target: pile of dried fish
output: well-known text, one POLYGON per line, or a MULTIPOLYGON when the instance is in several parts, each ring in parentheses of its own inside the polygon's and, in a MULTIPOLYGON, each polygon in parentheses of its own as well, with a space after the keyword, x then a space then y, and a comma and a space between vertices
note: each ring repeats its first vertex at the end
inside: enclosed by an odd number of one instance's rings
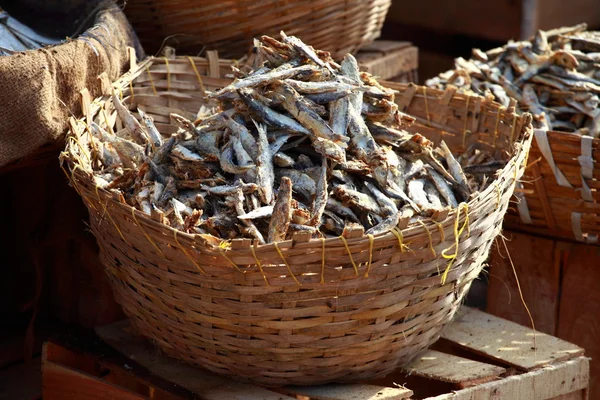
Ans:
POLYGON ((34 30, 20 22, 6 12, 0 9, 0 56, 9 55, 17 52, 36 49, 46 46, 58 43, 60 39, 49 38, 34 31, 34 30))
POLYGON ((264 243, 289 239, 294 232, 307 231, 316 236, 338 236, 350 224, 361 224, 370 235, 384 233, 396 227, 401 219, 428 218, 468 200, 501 165, 475 149, 460 159, 464 164, 475 163, 480 165, 463 169, 444 142, 438 149, 425 137, 404 131, 415 119, 398 111, 392 90, 383 87, 367 73, 361 73, 353 56, 347 55, 339 66, 326 52, 314 50, 296 38, 282 33, 282 42, 265 36, 255 43, 255 51, 266 61, 249 73, 234 70, 237 77, 230 85, 208 96, 219 103, 215 110, 201 110, 196 124, 177 114, 171 114, 171 120, 180 130, 168 138, 163 138, 148 115, 138 109, 141 122, 113 95, 114 105, 125 128, 114 135, 93 123, 91 145, 96 185, 123 195, 125 201, 158 221, 185 232, 207 234, 226 239, 245 237, 264 243))
POLYGON ((518 102, 518 109, 534 114, 534 124, 535 128, 572 132, 582 135, 588 135, 596 138, 600 136, 600 109, 598 109, 600 88, 600 32, 588 32, 586 24, 581 24, 576 26, 538 32, 531 41, 510 42, 503 47, 484 52, 474 48, 471 61, 460 58, 456 59, 455 70, 448 71, 426 82, 427 86, 443 89, 448 85, 456 86, 463 92, 487 96, 508 107, 512 98, 518 102))

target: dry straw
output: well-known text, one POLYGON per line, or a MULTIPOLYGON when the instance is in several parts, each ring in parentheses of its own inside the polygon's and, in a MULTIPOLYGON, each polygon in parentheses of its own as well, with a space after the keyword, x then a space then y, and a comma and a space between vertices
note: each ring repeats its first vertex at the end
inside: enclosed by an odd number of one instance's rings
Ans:
POLYGON ((264 0, 260 1, 236 0, 232 1, 212 0, 195 1, 151 0, 128 0, 124 11, 131 22, 144 47, 148 52, 157 53, 166 36, 168 45, 175 47, 181 54, 197 54, 205 48, 218 50, 222 55, 229 57, 241 57, 247 53, 254 37, 263 34, 274 36, 282 29, 288 34, 298 36, 317 49, 327 50, 340 57, 349 52, 353 52, 378 38, 392 0, 321 0, 317 1, 295 0, 264 0))
MULTIPOLYGON (((444 140, 456 152, 475 143, 509 161, 486 189, 455 210, 419 225, 403 221, 395 231, 374 237, 364 235, 362 229, 348 232, 341 238, 315 239, 298 234, 293 240, 259 246, 247 239, 229 241, 177 232, 123 203, 122 197, 95 187, 86 153, 89 137, 85 127, 93 121, 103 126, 108 120, 116 132, 121 126, 108 95, 88 105, 90 118, 72 122, 69 142, 62 157, 72 183, 90 210, 91 224, 116 295, 137 331, 153 340, 165 353, 182 360, 220 373, 269 385, 322 383, 330 381, 354 381, 385 375, 404 363, 439 337, 441 329, 455 314, 472 281, 480 272, 494 238, 501 231, 502 221, 517 181, 522 175, 532 137, 531 116, 520 116, 482 98, 402 84, 387 84, 400 92, 396 99, 401 110, 417 117, 415 129, 435 141, 444 140)), ((219 61, 212 53, 212 60, 197 58, 150 59, 136 67, 115 84, 131 108, 140 107, 153 117, 162 134, 176 130, 167 122, 172 111, 192 119, 203 103, 201 87, 209 90, 226 85, 229 62, 219 61)))

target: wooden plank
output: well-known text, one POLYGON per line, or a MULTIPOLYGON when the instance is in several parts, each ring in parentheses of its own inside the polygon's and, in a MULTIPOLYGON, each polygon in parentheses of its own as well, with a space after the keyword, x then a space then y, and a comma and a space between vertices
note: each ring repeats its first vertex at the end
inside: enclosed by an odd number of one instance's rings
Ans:
MULTIPOLYGON (((507 238, 506 245, 513 261, 525 301, 532 315, 536 329, 542 332, 555 335, 557 326, 560 279, 560 250, 556 248, 555 241, 526 234, 506 231, 503 232, 507 238)), ((492 314, 526 326, 532 326, 525 308, 522 304, 512 267, 502 240, 498 239, 490 254, 489 263, 489 281, 486 311, 492 314)))
POLYGON ((442 334, 442 338, 458 346, 474 353, 482 355, 503 365, 508 365, 521 370, 530 370, 560 361, 566 360, 583 355, 584 349, 575 345, 541 332, 535 332, 531 329, 471 308, 464 307, 455 321, 447 326, 442 334), (534 338, 535 337, 536 347, 534 347, 534 338))
POLYGON ((364 384, 327 384, 329 385, 311 386, 288 386, 283 388, 284 392, 291 395, 308 397, 311 400, 399 400, 410 399, 413 394, 412 390, 403 387, 391 388, 392 387, 383 388, 379 386, 364 384))
POLYGON ((586 355, 592 358, 590 381, 590 399, 600 398, 600 269, 600 247, 580 244, 574 244, 566 253, 564 259, 562 293, 560 303, 558 329, 557 336, 581 346, 585 348, 586 355))
POLYGON ((46 400, 101 400, 105 399, 118 400, 148 400, 148 397, 140 395, 117 386, 106 382, 101 379, 85 373, 79 372, 61 365, 50 362, 45 362, 43 368, 43 399, 46 400))
POLYGON ((34 359, 29 363, 22 363, 8 368, 0 369, 0 400, 29 400, 40 399, 42 394, 42 387, 41 362, 39 357, 34 359))
POLYGON ((236 382, 229 378, 217 375, 210 372, 183 364, 166 356, 158 355, 155 348, 149 342, 130 332, 128 320, 95 329, 97 334, 106 342, 120 352, 144 367, 157 376, 183 387, 190 391, 199 395, 204 399, 213 400, 229 399, 234 400, 292 400, 293 398, 259 387, 248 384, 236 382))
POLYGON ((514 375, 498 381, 494 381, 457 391, 428 398, 423 400, 468 400, 491 399, 530 400, 548 400, 559 396, 586 389, 589 383, 589 359, 584 356, 569 360, 519 375, 514 375))
POLYGON ((433 350, 428 350, 419 356, 408 365, 402 369, 408 374, 455 384, 459 387, 463 388, 495 380, 502 374, 506 372, 505 368, 479 362, 448 354, 433 350))

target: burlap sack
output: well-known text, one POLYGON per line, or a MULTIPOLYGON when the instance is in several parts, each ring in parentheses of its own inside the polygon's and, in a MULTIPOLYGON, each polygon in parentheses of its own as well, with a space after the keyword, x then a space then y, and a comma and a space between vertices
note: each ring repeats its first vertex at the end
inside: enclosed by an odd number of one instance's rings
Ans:
MULTIPOLYGON (((0 57, 0 167, 35 153, 41 146, 55 144, 61 147, 68 118, 81 109, 79 92, 86 87, 94 97, 101 94, 101 86, 97 77, 105 71, 112 82, 128 69, 129 59, 127 48, 134 47, 139 60, 144 56, 136 36, 120 8, 108 1, 79 2, 79 7, 70 9, 71 13, 76 9, 79 14, 71 22, 71 32, 79 35, 63 44, 42 49, 0 57)), ((21 2, 47 19, 43 23, 48 25, 48 3, 40 0, 37 6, 33 0, 21 2)), ((54 29, 54 33, 62 31, 54 29)), ((12 15, 11 10, 4 6, 12 15)))

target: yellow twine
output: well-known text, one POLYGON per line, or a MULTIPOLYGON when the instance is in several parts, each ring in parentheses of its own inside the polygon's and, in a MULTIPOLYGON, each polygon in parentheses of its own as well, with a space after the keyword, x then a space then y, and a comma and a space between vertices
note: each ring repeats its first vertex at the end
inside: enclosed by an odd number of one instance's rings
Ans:
POLYGON ((202 274, 207 275, 209 275, 204 270, 191 256, 187 251, 184 246, 182 246, 178 240, 177 235, 177 230, 175 229, 173 231, 174 233, 174 237, 175 241, 179 247, 190 260, 194 265, 202 274))
POLYGON ((230 248, 230 243, 226 241, 221 241, 218 247, 220 253, 238 272, 243 273, 243 272, 231 259, 225 254, 225 250, 229 250, 230 248))
POLYGON ((430 232, 424 223, 420 220, 417 221, 422 225, 428 236, 429 242, 429 247, 433 255, 433 257, 437 257, 437 254, 433 246, 431 233, 430 232))
POLYGON ((164 257, 165 257, 164 253, 162 251, 150 237, 142 227, 139 223, 135 215, 135 209, 131 206, 132 216, 134 220, 134 221, 139 228, 147 239, 160 254, 164 257))
POLYGON ((497 195, 497 205, 496 210, 500 208, 501 198, 501 191, 499 186, 497 182, 496 182, 494 186, 495 186, 496 191, 497 195))
POLYGON ((152 89, 154 93, 154 95, 158 95, 150 70, 148 64, 146 67, 146 70, 148 74, 152 89))
POLYGON ((293 279, 297 284, 297 285, 301 286, 301 284, 297 279, 293 273, 290 266, 289 265, 279 247, 277 242, 275 242, 273 243, 276 250, 280 256, 282 260, 286 266, 288 270, 288 271, 293 279))
MULTIPOLYGON (((91 160, 87 155, 87 154, 85 150, 81 144, 76 136, 70 136, 69 139, 75 142, 75 143, 79 148, 81 152, 85 157, 89 164, 90 162, 91 164, 91 160)), ((80 159, 79 162, 81 163, 80 159)))
POLYGON ((512 129, 511 128, 510 143, 512 144, 514 140, 514 135, 516 130, 516 126, 517 116, 516 113, 513 118, 512 129))
POLYGON ((129 84, 131 96, 131 102, 134 103, 135 99, 134 95, 134 91, 132 82, 130 79, 129 84))
POLYGON ((431 124, 429 112, 427 97, 426 88, 427 87, 423 86, 423 91, 425 106, 426 115, 428 124, 430 126, 431 124))
POLYGON ((469 109, 468 109, 470 98, 472 96, 467 96, 466 104, 465 109, 465 118, 463 131, 462 144, 463 150, 466 146, 466 136, 468 131, 467 129, 468 115, 469 109))
POLYGON ((165 57, 163 57, 164 59, 167 72, 167 91, 171 90, 170 89, 170 71, 168 59, 165 57))
POLYGON ((372 234, 368 234, 369 242, 369 259, 367 269, 364 276, 366 279, 369 275, 369 273, 371 269, 372 263, 373 247, 374 241, 374 237, 372 234))
POLYGON ((496 142, 498 133, 498 129, 500 120, 500 114, 502 106, 498 108, 497 116, 494 133, 492 146, 495 148, 496 146, 496 142))
POLYGON ((455 243, 448 248, 442 251, 442 257, 450 260, 442 276, 441 280, 441 284, 444 285, 446 281, 449 272, 455 260, 458 255, 459 245, 459 239, 463 232, 466 226, 468 231, 468 235, 470 235, 470 229, 468 215, 468 204, 462 203, 458 206, 456 217, 454 223, 454 229, 455 243), (460 213, 463 208, 465 209, 465 221, 460 229, 458 228, 460 217, 460 213), (454 254, 448 255, 445 253, 453 247, 455 247, 455 251, 454 254))
POLYGON ((439 232, 440 234, 440 240, 441 242, 445 241, 445 233, 442 224, 434 220, 431 221, 436 224, 439 232))
POLYGON ((321 276, 320 283, 322 284, 326 281, 324 280, 325 264, 325 239, 324 237, 320 237, 320 238, 322 245, 322 253, 321 272, 321 276))
POLYGON ((342 241, 348 254, 350 258, 350 260, 355 271, 355 276, 358 276, 359 272, 358 271, 358 267, 354 261, 350 250, 347 242, 346 238, 342 236, 339 236, 339 237, 342 241))
POLYGON ((200 74, 192 58, 188 56, 188 60, 189 60, 194 71, 197 77, 201 90, 203 96, 204 96, 206 91, 200 74))
POLYGON ((262 265, 256 255, 255 251, 256 241, 254 245, 254 246, 251 247, 251 249, 255 262, 259 269, 266 284, 266 286, 270 286, 269 282, 268 282, 267 278, 264 273, 262 265))
POLYGON ((118 88, 119 93, 119 97, 122 102, 124 98, 122 89, 120 88, 118 88))
POLYGON ((391 231, 396 237, 398 241, 399 245, 400 252, 405 252, 407 247, 403 242, 403 235, 401 231, 399 231, 395 226, 391 231))

